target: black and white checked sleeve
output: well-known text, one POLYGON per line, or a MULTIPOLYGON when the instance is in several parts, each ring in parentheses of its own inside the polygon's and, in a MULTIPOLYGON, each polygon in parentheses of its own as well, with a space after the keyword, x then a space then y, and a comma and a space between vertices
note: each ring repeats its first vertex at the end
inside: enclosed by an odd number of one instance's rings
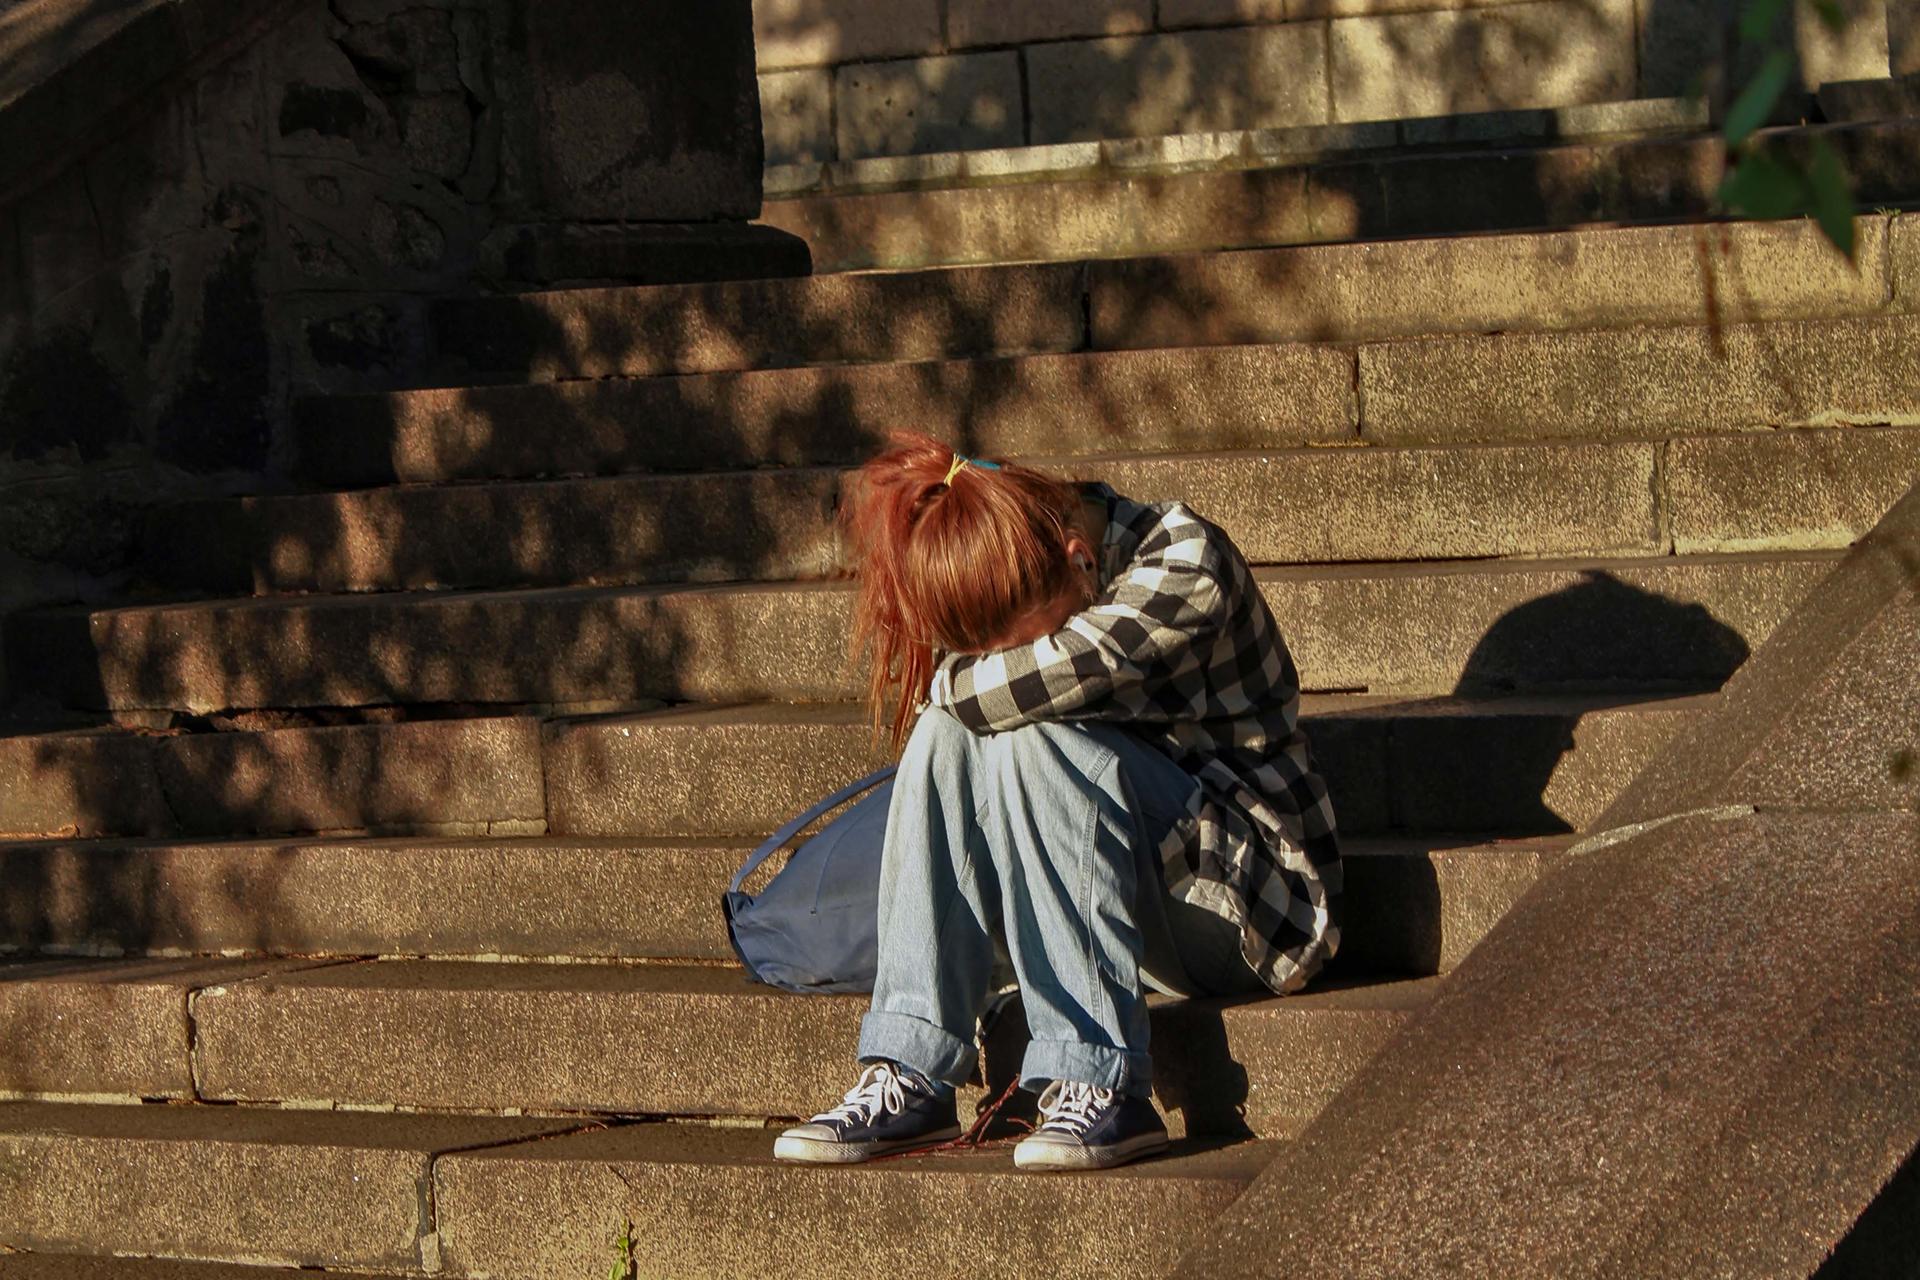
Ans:
POLYGON ((1022 646, 987 654, 947 654, 936 670, 929 691, 929 705, 944 708, 975 732, 1001 732, 1035 721, 1101 718, 1144 720, 1173 718, 1148 691, 1201 668, 1205 650, 1226 623, 1227 605, 1212 528, 1178 507, 1172 515, 1116 576, 1096 602, 1070 618, 1058 631, 1022 646))

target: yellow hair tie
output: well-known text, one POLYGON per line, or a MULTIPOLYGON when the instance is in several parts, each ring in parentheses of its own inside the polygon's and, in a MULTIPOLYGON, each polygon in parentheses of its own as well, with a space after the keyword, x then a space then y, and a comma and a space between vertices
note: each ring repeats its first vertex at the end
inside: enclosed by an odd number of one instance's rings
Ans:
POLYGON ((969 459, 956 453, 942 483, 950 487, 955 476, 969 463, 969 459))

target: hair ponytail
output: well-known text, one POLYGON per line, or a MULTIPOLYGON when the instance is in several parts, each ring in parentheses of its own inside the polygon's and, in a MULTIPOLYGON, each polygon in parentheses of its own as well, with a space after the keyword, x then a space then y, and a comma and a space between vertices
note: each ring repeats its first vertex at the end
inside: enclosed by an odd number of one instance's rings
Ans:
POLYGON ((1077 497, 1070 485, 1040 472, 1010 464, 964 465, 949 446, 918 433, 895 433, 885 451, 854 472, 842 515, 856 558, 860 580, 852 641, 855 658, 870 654, 869 701, 876 736, 888 732, 896 748, 905 741, 933 674, 936 650, 981 650, 1025 612, 1052 598, 1074 581, 1064 550, 1077 497))

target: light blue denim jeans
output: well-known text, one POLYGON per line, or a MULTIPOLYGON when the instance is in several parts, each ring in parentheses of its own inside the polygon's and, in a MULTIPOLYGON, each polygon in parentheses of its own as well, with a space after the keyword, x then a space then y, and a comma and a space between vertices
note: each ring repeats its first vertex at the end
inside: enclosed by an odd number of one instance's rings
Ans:
POLYGON ((1166 890, 1157 848, 1172 824, 1183 819, 1196 782, 1161 752, 1118 726, 1094 723, 1038 723, 1000 734, 975 735, 943 710, 923 712, 901 759, 891 806, 881 873, 876 986, 859 1038, 860 1060, 890 1059, 950 1085, 963 1083, 974 1069, 974 1026, 988 999, 998 945, 1011 960, 1032 1036, 1020 1071, 1022 1086, 1037 1089, 1058 1078, 1148 1096, 1151 1085, 1146 987, 1177 995, 1237 994, 1265 989, 1241 955, 1238 929, 1216 914, 1175 900, 1166 890))

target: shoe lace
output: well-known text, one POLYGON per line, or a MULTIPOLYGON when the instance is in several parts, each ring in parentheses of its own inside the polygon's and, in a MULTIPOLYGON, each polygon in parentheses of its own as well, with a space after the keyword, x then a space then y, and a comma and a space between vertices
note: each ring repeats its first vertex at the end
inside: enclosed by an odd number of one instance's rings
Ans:
POLYGON ((897 1114, 905 1109, 906 1079, 891 1062, 876 1062, 868 1066, 837 1107, 812 1117, 814 1123, 847 1121, 863 1124, 870 1123, 877 1114, 897 1114))
POLYGON ((1039 1099, 1039 1107, 1042 1119, 1041 1129, 1062 1130, 1076 1137, 1083 1136, 1105 1110, 1113 1104, 1116 1095, 1113 1090, 1078 1082, 1056 1080, 1048 1086, 1039 1099))

